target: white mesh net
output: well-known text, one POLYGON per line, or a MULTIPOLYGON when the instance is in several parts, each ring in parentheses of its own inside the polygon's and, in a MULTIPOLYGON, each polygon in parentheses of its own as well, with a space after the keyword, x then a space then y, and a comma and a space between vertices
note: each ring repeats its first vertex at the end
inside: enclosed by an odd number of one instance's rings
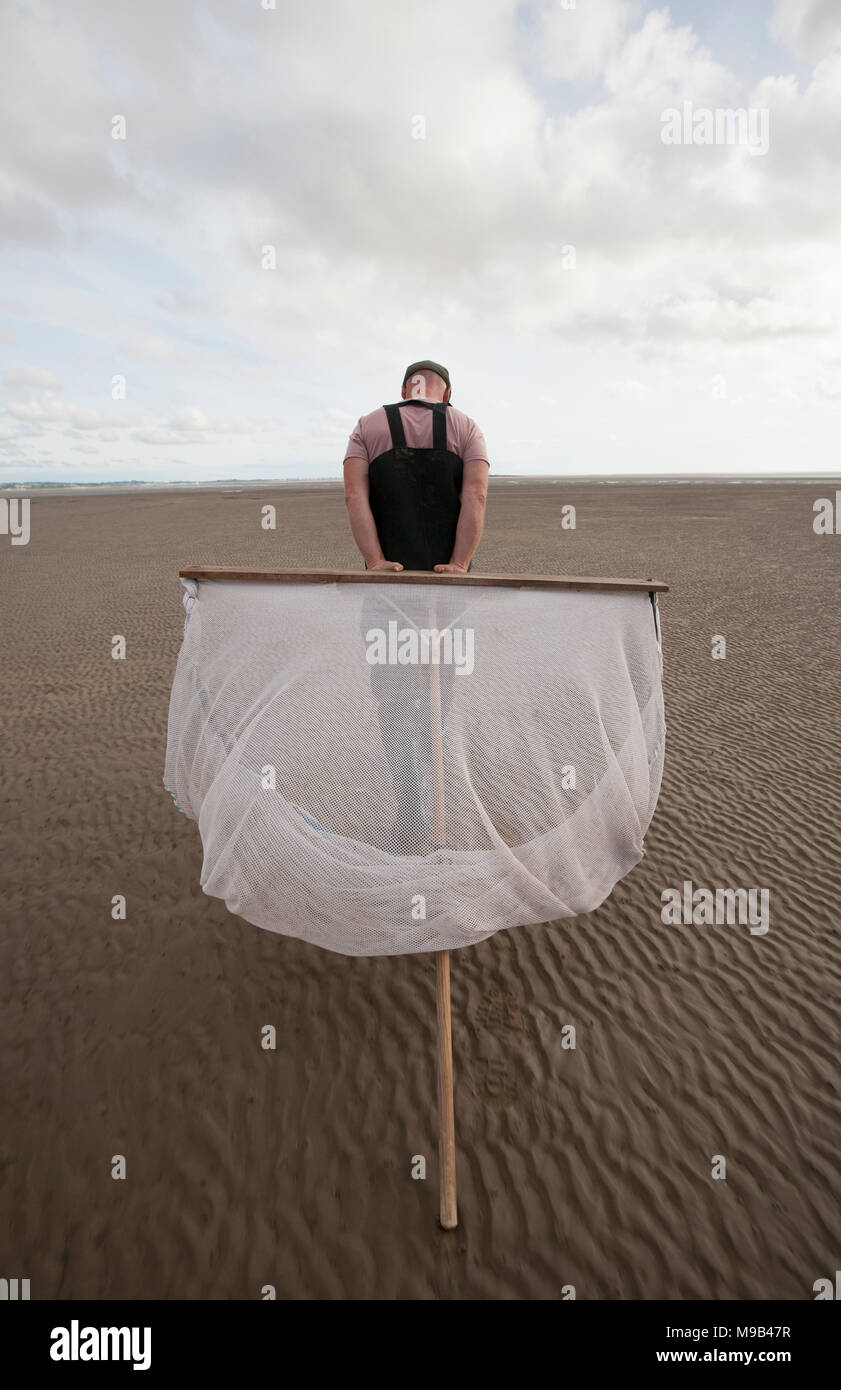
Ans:
POLYGON ((502 928, 549 921, 593 910, 639 860, 661 781, 664 723, 658 631, 649 593, 426 584, 186 581, 188 617, 171 696, 165 782, 180 809, 198 823, 204 851, 201 886, 250 923, 349 955, 386 955, 456 948, 485 939, 502 928))

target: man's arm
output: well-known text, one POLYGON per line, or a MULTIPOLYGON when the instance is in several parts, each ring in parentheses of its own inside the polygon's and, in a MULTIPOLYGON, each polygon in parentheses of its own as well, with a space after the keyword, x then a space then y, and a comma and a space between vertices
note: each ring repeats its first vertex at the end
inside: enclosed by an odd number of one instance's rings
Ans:
POLYGON ((345 498, 351 530, 355 541, 362 555, 368 570, 384 570, 399 571, 404 568, 400 563, 388 561, 383 554, 369 501, 368 460, 351 457, 344 460, 344 476, 345 498))
POLYGON ((482 533, 487 495, 488 461, 483 459, 472 459, 464 463, 462 485, 461 504, 453 552, 449 564, 439 564, 434 567, 436 572, 466 572, 482 533))

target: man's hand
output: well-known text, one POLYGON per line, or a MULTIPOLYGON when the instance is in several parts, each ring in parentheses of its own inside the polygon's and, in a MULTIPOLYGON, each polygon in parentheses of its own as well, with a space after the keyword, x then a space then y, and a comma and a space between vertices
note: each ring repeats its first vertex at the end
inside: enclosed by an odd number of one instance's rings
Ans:
POLYGON ((467 573, 467 565, 448 564, 439 564, 434 566, 434 572, 441 573, 467 573))
POLYGON ((368 572, 385 571, 399 572, 405 568, 402 564, 383 559, 381 562, 367 565, 368 572))

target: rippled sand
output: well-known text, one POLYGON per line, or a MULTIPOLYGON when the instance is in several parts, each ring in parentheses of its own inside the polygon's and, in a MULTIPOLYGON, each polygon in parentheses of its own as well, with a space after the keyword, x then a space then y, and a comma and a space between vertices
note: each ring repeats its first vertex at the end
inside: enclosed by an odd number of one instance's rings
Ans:
POLYGON ((839 1026, 841 967, 841 536, 815 536, 811 505, 826 486, 615 486, 495 481, 476 569, 662 577, 673 587, 662 603, 668 733, 663 790, 642 863, 592 916, 508 932, 452 956, 460 1228, 445 1234, 437 1225, 434 962, 429 958, 349 959, 254 929, 201 893, 199 831, 176 810, 161 784, 169 691, 183 625, 177 569, 188 562, 358 568, 339 490, 34 496, 30 545, 13 548, 0 536, 3 620, 2 701, 3 925, 0 954, 0 1274, 30 1278, 32 1298, 257 1298, 268 1283, 284 1298, 554 1298, 570 1283, 580 1298, 812 1298, 812 1284, 841 1263, 841 1116, 839 1026), (764 937, 739 926, 663 926, 659 894, 690 879, 696 886, 770 888, 771 929, 764 937), (260 529, 263 502, 278 504, 278 531, 260 529), (561 530, 561 505, 577 505, 577 531, 561 530), (428 1181, 411 1180, 414 1154, 428 1156, 428 1181), (112 895, 127 896, 127 921, 111 920, 112 895), (277 1051, 261 1050, 261 1028, 277 1026, 277 1051), (114 633, 127 637, 127 661, 109 656, 114 633), (711 660, 712 635, 727 636, 726 660, 711 660), (112 1155, 126 1156, 127 1181, 110 1177, 112 1155), (713 1155, 726 1157, 726 1182, 711 1179, 713 1155), (577 1049, 562 1048, 564 1025, 576 1026, 577 1049))

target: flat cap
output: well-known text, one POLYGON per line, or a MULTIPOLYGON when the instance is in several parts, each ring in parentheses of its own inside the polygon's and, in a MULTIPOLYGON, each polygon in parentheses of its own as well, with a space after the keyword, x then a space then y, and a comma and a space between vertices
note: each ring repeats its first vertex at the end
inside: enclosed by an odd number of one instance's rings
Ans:
POLYGON ((417 372, 426 371, 430 371, 439 375, 444 381, 449 388, 451 386, 449 372, 445 367, 431 360, 424 360, 413 363, 406 369, 403 380, 404 387, 409 378, 417 372))

